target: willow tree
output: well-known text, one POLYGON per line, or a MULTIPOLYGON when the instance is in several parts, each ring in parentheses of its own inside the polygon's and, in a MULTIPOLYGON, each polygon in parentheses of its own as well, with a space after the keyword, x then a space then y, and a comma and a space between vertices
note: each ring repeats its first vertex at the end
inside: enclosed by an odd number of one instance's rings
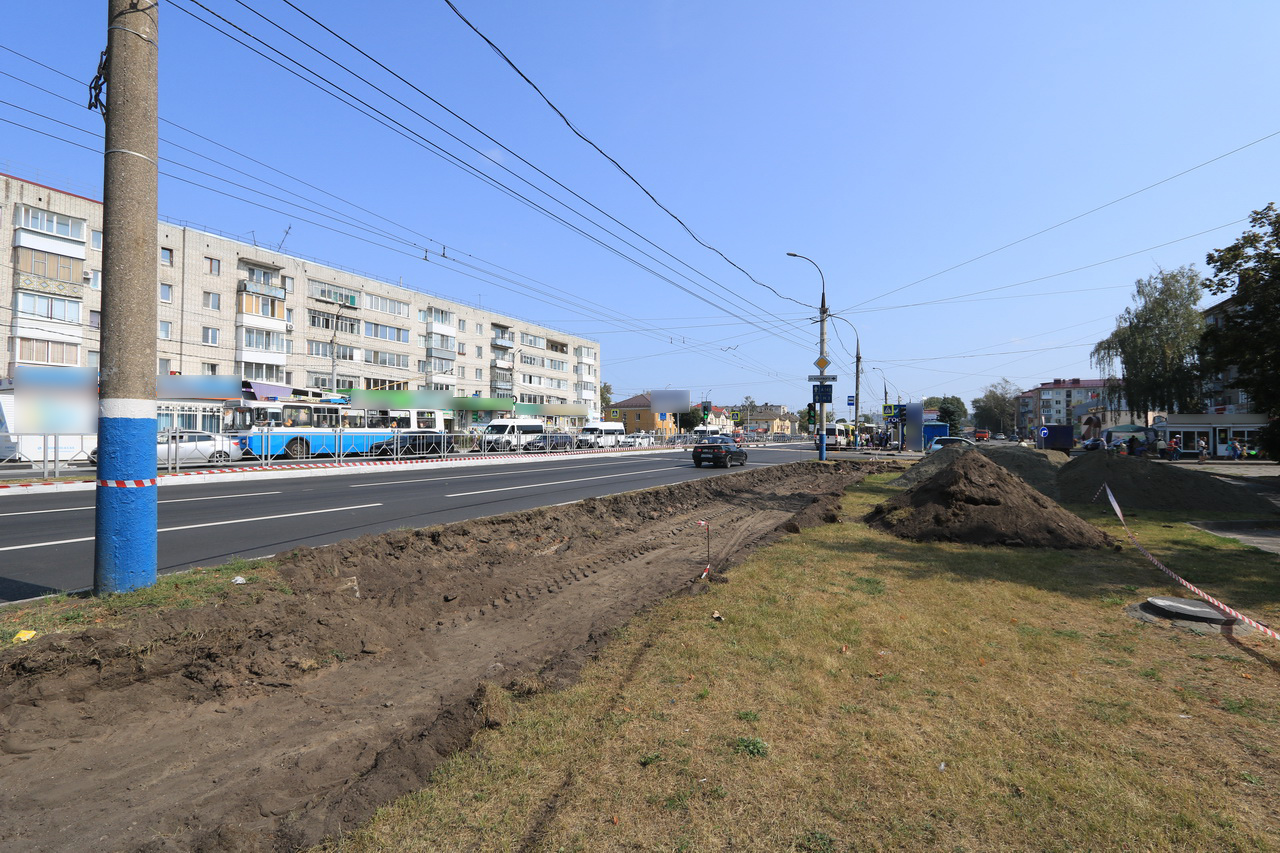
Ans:
POLYGON ((1116 330, 1096 345, 1091 354, 1091 362, 1103 371, 1114 375, 1117 362, 1121 368, 1120 377, 1108 391, 1113 400, 1121 394, 1130 413, 1136 415, 1156 411, 1194 413, 1203 411, 1202 374, 1198 348, 1206 325, 1197 305, 1203 293, 1204 280, 1194 267, 1186 266, 1173 270, 1162 270, 1157 274, 1137 281, 1132 305, 1117 318, 1116 330))

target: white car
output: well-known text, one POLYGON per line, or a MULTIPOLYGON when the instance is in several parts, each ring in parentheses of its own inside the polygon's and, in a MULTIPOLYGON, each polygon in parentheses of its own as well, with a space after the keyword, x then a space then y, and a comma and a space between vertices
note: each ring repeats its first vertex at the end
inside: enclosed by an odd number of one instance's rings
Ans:
POLYGON ((646 434, 634 433, 625 436, 619 441, 619 446, 626 447, 643 447, 652 446, 654 442, 654 436, 646 434))
MULTIPOLYGON (((227 436, 195 431, 160 432, 157 436, 157 463, 162 468, 172 465, 221 464, 240 460, 244 454, 235 439, 227 436)), ((96 447, 89 453, 89 460, 96 465, 98 451, 96 447)))
POLYGON ((946 447, 957 445, 961 445, 967 447, 977 447, 976 442, 963 436, 940 436, 933 439, 931 443, 925 448, 924 452, 928 454, 946 447))

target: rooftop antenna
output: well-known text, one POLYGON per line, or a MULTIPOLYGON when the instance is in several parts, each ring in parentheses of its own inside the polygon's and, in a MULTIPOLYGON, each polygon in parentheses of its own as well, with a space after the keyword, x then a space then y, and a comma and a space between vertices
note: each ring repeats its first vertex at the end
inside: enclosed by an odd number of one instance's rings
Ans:
POLYGON ((283 251, 283 247, 285 242, 291 231, 291 223, 286 229, 278 247, 278 251, 283 251))

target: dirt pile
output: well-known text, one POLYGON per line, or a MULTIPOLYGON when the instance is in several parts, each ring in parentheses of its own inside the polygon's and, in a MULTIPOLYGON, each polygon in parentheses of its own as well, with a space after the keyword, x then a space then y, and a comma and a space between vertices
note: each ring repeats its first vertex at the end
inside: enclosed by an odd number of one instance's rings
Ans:
MULTIPOLYGON (((1069 460, 1067 454, 1054 450, 1042 450, 1010 443, 998 444, 983 442, 976 449, 1022 479, 1029 485, 1054 500, 1059 500, 1057 477, 1060 467, 1069 460)), ((965 451, 975 449, 966 445, 948 447, 930 454, 911 467, 900 477, 892 481, 890 485, 905 487, 913 486, 933 476, 965 451)))
POLYGON ((486 685, 555 685, 570 679, 613 629, 644 607, 689 585, 708 563, 706 521, 711 526, 711 571, 719 573, 762 544, 804 524, 835 520, 841 493, 869 472, 900 467, 893 463, 805 462, 705 478, 695 482, 426 529, 397 531, 294 552, 279 561, 288 587, 236 586, 230 603, 165 613, 125 629, 46 636, 0 653, 0 771, 8 782, 0 791, 0 851, 124 850, 253 852, 294 849, 351 828, 394 797, 425 785, 438 762, 465 745, 479 726, 495 723, 484 711, 486 685))
POLYGON ((970 449, 952 457, 950 463, 929 478, 876 507, 864 520, 869 524, 900 537, 920 541, 950 541, 974 544, 1065 548, 1098 548, 1111 546, 1112 538, 1052 501, 982 453, 970 449))
POLYGON ((1091 503, 1104 483, 1109 486, 1122 510, 1141 509, 1194 513, 1208 511, 1253 514, 1261 518, 1275 516, 1276 508, 1252 485, 1237 485, 1221 481, 1205 471, 1134 457, 1092 452, 1074 458, 1059 471, 1058 482, 1063 501, 1069 503, 1091 503))

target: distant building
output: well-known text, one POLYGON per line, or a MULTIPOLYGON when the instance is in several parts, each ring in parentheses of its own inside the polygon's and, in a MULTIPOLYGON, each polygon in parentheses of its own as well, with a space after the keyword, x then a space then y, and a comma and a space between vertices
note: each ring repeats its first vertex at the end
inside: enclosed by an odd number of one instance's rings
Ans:
MULTIPOLYGON (((1209 375, 1206 380, 1204 404, 1209 414, 1250 414, 1255 412, 1252 402, 1247 393, 1234 386, 1239 374, 1237 367, 1231 366, 1223 370, 1209 375)), ((1234 295, 1207 308, 1202 312, 1207 327, 1215 327, 1225 323, 1233 311, 1238 310, 1238 301, 1234 295)))
POLYGON ((1022 393, 1017 397, 1017 429, 1020 435, 1033 435, 1040 426, 1052 424, 1072 424, 1078 436, 1082 420, 1091 415, 1100 419, 1103 428, 1140 422, 1127 412, 1123 400, 1113 403, 1107 399, 1107 379, 1054 379, 1022 393))
MULTIPOLYGON (((287 386, 329 389, 424 389, 537 404, 580 404, 599 416, 600 351, 598 342, 386 280, 277 251, 210 230, 160 220, 156 271, 158 316, 156 369, 159 374, 226 375, 287 386)), ((99 368, 102 291, 103 208, 99 201, 0 174, 0 236, 11 249, 9 275, 0 276, 0 305, 10 311, 0 325, 0 377, 11 377, 19 364, 99 368)))
POLYGON ((651 395, 644 393, 616 402, 603 411, 601 419, 623 424, 627 433, 641 432, 662 435, 673 435, 678 431, 678 427, 674 422, 674 413, 656 412, 651 409, 651 395))

